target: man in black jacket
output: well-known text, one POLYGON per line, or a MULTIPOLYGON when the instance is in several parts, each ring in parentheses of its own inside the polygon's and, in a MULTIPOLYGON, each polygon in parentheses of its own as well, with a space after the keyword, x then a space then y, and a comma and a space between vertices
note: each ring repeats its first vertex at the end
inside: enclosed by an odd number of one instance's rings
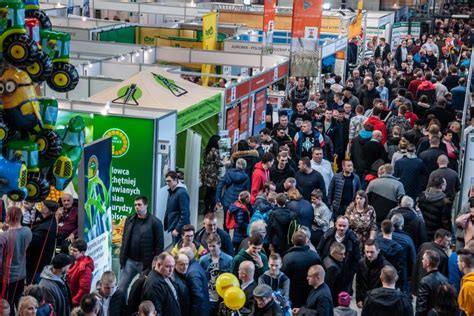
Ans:
POLYGON ((417 316, 426 316, 430 310, 436 306, 436 298, 439 285, 445 283, 449 283, 447 277, 442 274, 438 271, 438 266, 440 261, 440 257, 438 253, 432 250, 426 250, 422 258, 422 263, 423 267, 427 272, 425 276, 421 279, 417 291, 416 310, 417 316))
POLYGON ((276 197, 277 206, 270 214, 268 218, 267 227, 267 233, 269 237, 271 246, 276 253, 281 254, 285 253, 291 246, 288 240, 288 232, 289 226, 292 220, 296 218, 296 214, 291 212, 286 206, 287 198, 284 193, 279 193, 276 197))
POLYGON ((158 257, 156 267, 153 269, 145 282, 143 290, 142 300, 148 300, 152 301, 159 316, 160 315, 180 315, 180 309, 178 293, 175 285, 171 278, 175 264, 175 260, 170 254, 163 252, 158 257))
POLYGON ((125 223, 120 254, 120 260, 121 270, 120 279, 118 287, 123 293, 127 293, 130 283, 137 274, 142 274, 143 271, 150 268, 153 258, 163 252, 164 248, 163 226, 161 221, 153 215, 147 213, 148 201, 146 197, 142 196, 137 196, 134 203, 136 214, 128 217, 125 223))
POLYGON ((117 282, 116 277, 114 272, 110 271, 107 271, 102 274, 100 281, 100 285, 99 289, 96 293, 101 302, 101 306, 99 316, 125 316, 126 312, 126 305, 125 294, 120 290, 116 288, 117 282))
POLYGON ((357 267, 359 261, 361 257, 359 241, 354 232, 349 227, 349 219, 344 216, 339 216, 336 220, 335 227, 329 229, 323 236, 317 248, 318 253, 324 258, 330 254, 330 246, 336 241, 341 242, 345 247, 345 258, 343 262, 343 278, 344 282, 340 284, 344 291, 351 293, 352 291, 352 283, 357 267))
POLYGON ((189 196, 185 186, 178 180, 178 174, 174 171, 168 171, 165 177, 166 184, 168 185, 168 189, 169 197, 168 195, 166 210, 164 218, 164 229, 172 234, 173 244, 175 244, 179 241, 184 225, 190 224, 190 211, 189 207, 190 203, 189 196))
POLYGON ((292 238, 293 247, 289 249, 283 257, 282 267, 281 271, 290 279, 290 299, 293 307, 301 307, 305 302, 307 295, 311 291, 311 287, 306 283, 307 272, 310 267, 316 264, 320 264, 321 260, 317 252, 310 250, 306 243, 306 237, 305 233, 301 231, 297 231, 292 238))
POLYGON ((292 312, 295 315, 311 315, 315 312, 316 315, 321 316, 333 316, 333 304, 331 295, 331 291, 328 286, 324 283, 325 277, 325 271, 321 265, 314 265, 309 268, 307 275, 307 281, 309 285, 312 289, 307 297, 306 303, 303 307, 299 308, 294 308, 292 312))
POLYGON ((384 267, 390 264, 383 256, 380 252, 380 248, 378 242, 372 239, 370 239, 365 242, 364 249, 365 257, 360 259, 357 267, 356 282, 356 300, 358 308, 362 308, 368 291, 369 291, 382 286, 380 275, 381 272, 384 267))
POLYGON ((282 151, 277 154, 277 163, 273 165, 270 171, 270 180, 274 182, 276 186, 276 192, 281 193, 279 192, 284 192, 283 184, 286 179, 290 177, 294 178, 297 172, 290 166, 289 161, 289 157, 288 152, 282 151))
POLYGON ((234 251, 231 239, 229 234, 222 229, 217 227, 217 216, 213 213, 207 213, 204 217, 203 226, 200 230, 196 232, 195 240, 199 242, 203 247, 207 249, 207 245, 206 241, 208 236, 212 233, 219 235, 221 242, 221 251, 231 256, 234 256, 234 251))
POLYGON ((367 293, 361 316, 368 316, 379 315, 390 316, 413 315, 413 307, 410 299, 404 294, 396 289, 395 287, 398 277, 396 270, 391 266, 387 266, 382 269, 380 277, 382 283, 382 287, 377 288, 367 293))
POLYGON ((332 295, 332 299, 335 306, 339 305, 338 304, 338 297, 339 293, 343 291, 341 284, 343 284, 342 273, 343 263, 345 255, 345 245, 339 242, 333 242, 330 247, 330 254, 323 259, 323 264, 326 273, 325 282, 329 287, 331 291, 332 295))
POLYGON ((290 100, 292 104, 294 109, 295 109, 297 103, 302 102, 300 103, 306 104, 309 98, 309 91, 307 87, 305 85, 305 80, 303 77, 299 77, 298 79, 297 77, 297 84, 294 88, 289 91, 289 100, 290 100))
POLYGON ((326 186, 324 180, 323 176, 319 172, 312 169, 311 166, 311 160, 307 157, 302 157, 299 161, 298 166, 299 170, 296 174, 297 187, 304 199, 311 202, 311 192, 315 189, 320 189, 323 194, 323 201, 327 202, 326 186))

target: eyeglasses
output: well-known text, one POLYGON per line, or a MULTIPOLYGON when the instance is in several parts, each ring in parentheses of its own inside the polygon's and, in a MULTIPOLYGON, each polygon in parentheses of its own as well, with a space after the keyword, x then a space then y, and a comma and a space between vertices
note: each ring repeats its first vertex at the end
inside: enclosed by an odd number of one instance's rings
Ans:
POLYGON ((0 95, 9 95, 13 94, 18 87, 24 87, 33 85, 33 83, 17 83, 13 80, 8 80, 4 82, 0 82, 0 95))

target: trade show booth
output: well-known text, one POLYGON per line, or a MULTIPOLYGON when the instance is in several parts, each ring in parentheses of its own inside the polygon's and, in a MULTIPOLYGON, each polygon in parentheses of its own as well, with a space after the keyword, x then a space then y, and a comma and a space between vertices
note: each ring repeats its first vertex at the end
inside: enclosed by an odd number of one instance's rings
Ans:
POLYGON ((94 19, 78 16, 73 16, 71 15, 67 17, 50 17, 51 21, 55 30, 69 33, 72 40, 80 40, 84 41, 91 40, 98 40, 98 33, 109 30, 112 30, 120 28, 124 28, 129 29, 132 34, 134 33, 134 28, 127 23, 123 22, 111 21, 94 19))

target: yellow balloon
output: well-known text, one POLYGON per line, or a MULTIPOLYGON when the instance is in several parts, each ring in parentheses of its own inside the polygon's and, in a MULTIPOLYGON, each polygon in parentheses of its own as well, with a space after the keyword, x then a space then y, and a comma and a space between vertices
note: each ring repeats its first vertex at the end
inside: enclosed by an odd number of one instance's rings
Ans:
POLYGON ((224 303, 226 307, 232 310, 238 310, 242 308, 244 306, 246 299, 244 291, 239 287, 233 287, 226 290, 224 297, 224 303))
POLYGON ((224 273, 220 275, 219 275, 216 281, 216 290, 219 296, 223 298, 226 291, 228 289, 232 287, 237 287, 239 286, 239 282, 236 276, 231 273, 224 273))

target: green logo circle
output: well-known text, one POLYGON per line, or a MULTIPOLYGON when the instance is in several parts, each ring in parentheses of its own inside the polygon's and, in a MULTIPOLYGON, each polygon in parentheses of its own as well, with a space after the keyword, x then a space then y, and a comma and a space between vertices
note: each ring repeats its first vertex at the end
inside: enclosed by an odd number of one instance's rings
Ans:
MULTIPOLYGON (((119 99, 123 100, 127 94, 129 89, 130 89, 131 85, 127 85, 122 87, 118 90, 117 95, 119 98, 119 99)), ((136 101, 142 97, 142 91, 139 87, 135 87, 135 91, 133 92, 133 96, 136 101)))
POLYGON ((112 156, 115 158, 121 157, 125 155, 128 151, 130 146, 130 142, 128 136, 124 131, 117 128, 112 128, 103 133, 103 137, 111 137, 112 139, 112 156))
POLYGON ((96 176, 97 176, 99 161, 98 163, 98 158, 94 155, 92 155, 89 160, 88 163, 88 178, 92 178, 96 176))

